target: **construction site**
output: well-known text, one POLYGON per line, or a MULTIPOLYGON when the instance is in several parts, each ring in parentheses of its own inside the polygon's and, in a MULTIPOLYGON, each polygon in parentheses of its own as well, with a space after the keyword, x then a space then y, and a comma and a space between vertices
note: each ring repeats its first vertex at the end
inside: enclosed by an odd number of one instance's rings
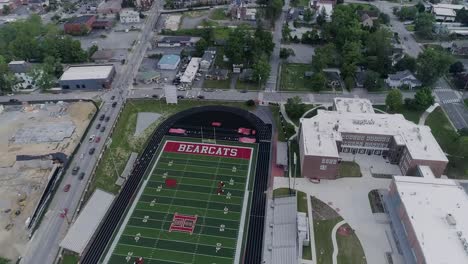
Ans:
POLYGON ((32 231, 32 226, 31 222, 43 207, 44 200, 51 195, 54 184, 59 181, 60 170, 77 146, 96 110, 94 104, 89 102, 49 102, 51 103, 12 105, 0 105, 0 165, 0 256, 13 260, 18 258, 28 241, 32 231))

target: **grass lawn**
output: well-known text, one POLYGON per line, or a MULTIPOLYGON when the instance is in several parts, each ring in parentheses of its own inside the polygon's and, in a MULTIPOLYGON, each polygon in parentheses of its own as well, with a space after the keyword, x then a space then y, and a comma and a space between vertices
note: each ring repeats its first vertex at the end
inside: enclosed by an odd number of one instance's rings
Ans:
POLYGON ((229 78, 226 80, 204 80, 203 85, 204 88, 225 89, 230 89, 230 87, 231 79, 229 78))
POLYGON ((405 27, 408 31, 413 32, 415 31, 415 25, 411 24, 409 25, 405 25, 405 27))
POLYGON ((468 99, 464 99, 464 103, 467 108, 468 106, 468 99))
POLYGON ((61 264, 77 264, 79 260, 79 257, 77 255, 73 254, 64 254, 62 259, 61 264))
POLYGON ((294 127, 285 121, 281 122, 281 120, 279 106, 274 105, 270 105, 270 109, 272 113, 275 124, 277 128, 278 134, 278 140, 281 141, 287 141, 295 132, 294 127))
POLYGON ((225 40, 229 37, 229 33, 232 31, 228 28, 223 27, 219 28, 214 28, 214 38, 217 39, 221 39, 225 40))
POLYGON ((221 8, 217 8, 213 10, 210 15, 210 19, 217 20, 226 20, 228 18, 225 13, 226 11, 225 9, 221 8))
POLYGON ((217 51, 215 58, 215 66, 221 68, 226 69, 230 69, 231 66, 230 66, 228 62, 223 61, 223 57, 225 53, 224 52, 224 48, 222 47, 218 47, 216 53, 217 51))
MULTIPOLYGON (((344 264, 363 264, 367 263, 361 244, 358 238, 353 231, 349 236, 344 236, 337 234, 338 254, 337 259, 337 263, 344 264)), ((350 228, 349 224, 345 224, 342 226, 350 228)))
POLYGON ((297 7, 302 6, 306 7, 310 5, 308 4, 311 3, 307 0, 294 0, 296 1, 291 1, 290 4, 292 7, 297 7))
MULTIPOLYGON (((331 232, 334 226, 339 222, 343 220, 341 217, 337 217, 337 218, 325 220, 314 220, 314 232, 315 240, 317 255, 317 264, 332 264, 333 246, 331 236, 331 232)), ((350 261, 345 263, 351 263, 350 261)))
POLYGON ((281 75, 280 84, 280 90, 285 91, 312 91, 310 84, 310 80, 305 78, 304 73, 312 70, 311 65, 307 64, 285 64, 287 63, 283 64, 282 63, 280 77, 281 75))
POLYGON ((206 10, 202 10, 204 11, 195 11, 185 12, 183 13, 183 17, 195 18, 204 16, 208 14, 208 11, 206 10))
MULTIPOLYGON (((299 212, 307 213, 305 214, 308 215, 308 209, 307 198, 307 194, 303 192, 299 191, 297 193, 298 213, 299 212)), ((308 246, 303 246, 303 254, 302 258, 304 259, 311 260, 312 258, 311 246, 310 245, 308 246)))
POLYGON ((359 165, 357 163, 348 161, 342 161, 339 165, 339 177, 359 177, 363 176, 361 174, 359 165))
MULTIPOLYGON (((290 195, 289 190, 288 188, 280 188, 273 190, 273 196, 274 198, 288 196, 290 195)), ((294 194, 294 192, 296 191, 292 190, 293 194, 294 194)))
MULTIPOLYGON (((304 113, 311 109, 315 107, 315 105, 309 104, 304 104, 305 109, 304 113)), ((300 120, 299 122, 300 117, 298 118, 289 118, 297 125, 295 126, 299 126, 300 122, 300 120)), ((302 112, 301 117, 303 114, 302 112)))
POLYGON ((236 85, 236 89, 239 90, 259 90, 259 84, 254 82, 246 82, 238 80, 237 79, 236 85))
POLYGON ((115 170, 119 174, 121 174, 132 151, 140 153, 143 149, 148 138, 159 123, 168 117, 178 112, 192 107, 206 105, 221 105, 239 107, 245 109, 254 109, 247 107, 244 103, 205 101, 182 100, 176 105, 167 105, 162 101, 160 105, 157 100, 129 100, 124 108, 113 133, 112 138, 112 142, 109 147, 105 150, 102 158, 97 167, 95 175, 92 179, 88 196, 97 188, 116 194, 120 187, 114 184, 117 177, 115 170), (136 124, 137 116, 138 112, 155 112, 163 115, 162 117, 148 128, 138 137, 133 136, 136 124))

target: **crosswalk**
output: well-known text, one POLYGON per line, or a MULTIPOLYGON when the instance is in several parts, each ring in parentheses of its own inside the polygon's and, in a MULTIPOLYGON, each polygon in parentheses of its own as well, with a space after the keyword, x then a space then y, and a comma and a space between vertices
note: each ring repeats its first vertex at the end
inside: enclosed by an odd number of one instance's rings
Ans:
POLYGON ((452 99, 442 100, 443 105, 444 104, 453 103, 458 103, 462 101, 458 98, 454 98, 452 99))

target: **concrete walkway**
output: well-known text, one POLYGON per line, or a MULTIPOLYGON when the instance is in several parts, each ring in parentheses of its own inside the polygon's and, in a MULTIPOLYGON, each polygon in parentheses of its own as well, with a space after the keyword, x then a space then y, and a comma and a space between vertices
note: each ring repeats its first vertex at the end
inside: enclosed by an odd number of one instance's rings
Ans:
POLYGON ((418 124, 420 125, 424 125, 427 118, 439 105, 438 103, 434 103, 434 104, 427 108, 420 117, 418 124))
POLYGON ((296 132, 298 131, 298 127, 296 125, 289 117, 286 112, 285 108, 285 104, 283 103, 281 103, 280 106, 280 111, 283 116, 284 120, 293 126, 296 132))
POLYGON ((346 223, 346 222, 347 221, 343 220, 339 222, 333 227, 331 234, 331 236, 333 247, 333 253, 332 258, 333 264, 337 264, 337 257, 339 249, 338 248, 336 236, 337 231, 340 226, 346 223))

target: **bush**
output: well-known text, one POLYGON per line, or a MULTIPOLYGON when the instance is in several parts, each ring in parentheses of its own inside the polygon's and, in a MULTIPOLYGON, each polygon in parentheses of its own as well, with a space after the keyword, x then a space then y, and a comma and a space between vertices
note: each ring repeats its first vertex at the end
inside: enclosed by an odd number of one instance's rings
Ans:
POLYGON ((247 100, 246 103, 247 106, 252 107, 256 105, 255 101, 251 99, 249 100, 247 100))

